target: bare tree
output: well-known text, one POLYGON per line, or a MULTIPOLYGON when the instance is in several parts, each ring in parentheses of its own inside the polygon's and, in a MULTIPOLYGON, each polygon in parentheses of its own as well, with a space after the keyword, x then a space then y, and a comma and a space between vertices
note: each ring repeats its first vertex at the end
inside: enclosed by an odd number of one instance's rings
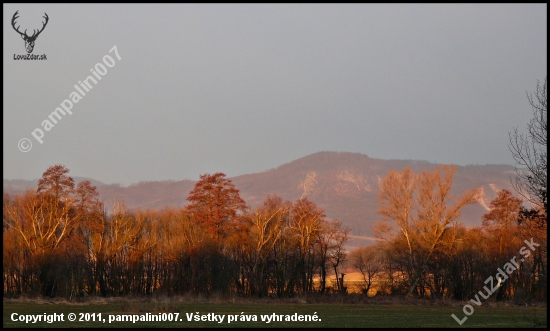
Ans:
POLYGON ((542 86, 538 80, 534 95, 530 93, 526 94, 534 116, 528 124, 528 134, 524 134, 520 133, 517 127, 509 135, 510 144, 509 147, 518 166, 515 171, 517 175, 513 182, 514 187, 518 193, 547 214, 547 78, 545 78, 542 86))
POLYGON ((360 286, 361 291, 367 296, 373 284, 375 278, 379 273, 383 271, 383 250, 378 246, 365 246, 357 249, 350 254, 353 267, 360 271, 363 278, 363 281, 360 286))
POLYGON ((461 210, 464 206, 475 202, 474 197, 475 190, 466 192, 461 196, 455 199, 450 192, 454 176, 457 170, 456 166, 446 165, 415 176, 409 168, 405 168, 403 174, 392 171, 381 181, 379 196, 379 213, 387 219, 396 221, 402 236, 397 238, 405 240, 407 245, 408 267, 411 279, 407 295, 411 294, 416 287, 426 267, 431 260, 433 254, 439 250, 444 243, 444 235, 448 228, 455 226, 461 210))
POLYGON ((346 258, 346 253, 343 247, 348 238, 350 230, 349 228, 344 228, 342 222, 335 220, 324 220, 321 224, 321 230, 318 234, 316 242, 316 248, 318 257, 318 265, 320 269, 320 292, 325 294, 326 288, 326 279, 329 268, 334 268, 335 272, 335 277, 338 278, 338 268, 346 258))
POLYGON ((250 236, 252 271, 251 280, 251 292, 256 293, 260 296, 267 295, 267 287, 265 283, 265 271, 269 255, 283 233, 284 229, 288 222, 288 215, 291 205, 289 202, 284 202, 281 197, 274 195, 266 198, 263 205, 256 210, 251 216, 250 221, 250 236))
POLYGON ((324 211, 313 202, 306 198, 303 198, 296 201, 293 205, 290 212, 290 217, 289 228, 299 251, 299 262, 296 267, 297 272, 301 277, 301 283, 303 292, 305 293, 312 289, 313 281, 313 277, 314 259, 315 255, 313 250, 316 238, 322 229, 321 225, 326 217, 324 211))
POLYGON ((331 265, 334 271, 337 283, 338 291, 342 293, 346 293, 346 287, 344 287, 344 278, 345 274, 341 272, 339 274, 338 271, 343 265, 347 260, 347 253, 344 248, 344 245, 347 241, 349 237, 349 233, 352 231, 348 228, 342 227, 342 223, 336 220, 331 222, 331 229, 328 231, 333 233, 332 243, 329 247, 328 261, 331 265))

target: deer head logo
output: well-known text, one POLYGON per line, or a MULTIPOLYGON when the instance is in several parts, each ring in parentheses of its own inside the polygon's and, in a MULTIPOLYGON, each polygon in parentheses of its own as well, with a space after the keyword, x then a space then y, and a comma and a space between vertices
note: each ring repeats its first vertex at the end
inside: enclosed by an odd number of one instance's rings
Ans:
POLYGON ((38 36, 44 29, 48 22, 48 16, 45 12, 44 19, 45 17, 45 22, 42 22, 43 26, 40 30, 33 30, 33 34, 30 36, 27 35, 27 31, 26 29, 23 33, 19 31, 19 25, 16 29, 15 24, 17 23, 15 22, 18 17, 19 19, 19 16, 17 16, 18 12, 17 10, 16 12, 13 16, 11 23, 14 30, 20 34, 22 38, 25 42, 25 46, 27 53, 32 53, 34 46, 35 41, 38 36))

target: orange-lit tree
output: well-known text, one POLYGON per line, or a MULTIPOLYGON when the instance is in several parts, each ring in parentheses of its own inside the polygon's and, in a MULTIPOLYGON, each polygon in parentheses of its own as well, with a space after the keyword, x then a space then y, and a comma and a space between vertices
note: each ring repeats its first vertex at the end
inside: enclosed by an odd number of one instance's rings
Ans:
MULTIPOLYGON (((522 208, 522 200, 515 197, 509 190, 501 190, 495 199, 490 202, 490 211, 483 215, 482 223, 484 227, 486 239, 488 247, 488 253, 494 268, 501 266, 517 253, 522 245, 522 240, 519 236, 518 220, 520 219, 520 212, 522 208)), ((509 294, 514 293, 518 281, 517 277, 520 273, 513 273, 510 280, 504 283, 499 289, 497 296, 497 300, 503 299, 506 291, 509 294)))
POLYGON ((457 166, 445 165, 417 175, 413 174, 410 168, 406 168, 402 174, 392 171, 381 181, 379 195, 379 213, 389 220, 397 222, 398 234, 395 240, 405 242, 407 261, 406 269, 409 276, 407 295, 412 294, 421 280, 425 278, 423 273, 436 252, 440 251, 447 246, 445 233, 452 227, 456 226, 456 222, 460 215, 460 210, 465 206, 474 202, 474 190, 467 192, 455 199, 451 191, 454 175, 457 170, 457 166))
POLYGON ((196 222, 206 228, 215 238, 219 238, 227 236, 230 230, 239 220, 239 216, 247 210, 246 204, 239 194, 239 190, 235 188, 232 182, 226 178, 224 173, 219 172, 212 175, 206 174, 200 176, 200 180, 196 183, 194 188, 189 194, 187 199, 191 204, 186 208, 196 222))
POLYGON ((242 233, 244 229, 244 220, 243 216, 247 209, 246 203, 240 196, 238 191, 230 180, 226 178, 224 173, 219 172, 212 175, 208 174, 201 175, 193 190, 189 193, 187 210, 194 222, 208 233, 210 240, 202 242, 200 251, 193 253, 192 257, 197 262, 194 266, 195 279, 201 279, 195 291, 216 292, 228 292, 231 283, 236 283, 239 287, 240 275, 239 256, 241 252, 241 248, 245 245, 240 245, 238 238, 243 238, 242 233))

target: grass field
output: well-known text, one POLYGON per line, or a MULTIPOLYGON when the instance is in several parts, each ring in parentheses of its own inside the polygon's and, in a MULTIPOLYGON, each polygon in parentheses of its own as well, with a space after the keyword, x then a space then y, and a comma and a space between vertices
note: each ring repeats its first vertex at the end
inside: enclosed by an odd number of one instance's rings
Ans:
POLYGON ((197 303, 175 302, 170 300, 152 302, 132 301, 75 304, 63 303, 38 303, 27 300, 23 301, 4 300, 3 317, 3 327, 176 327, 180 328, 191 327, 336 327, 340 328, 351 327, 534 327, 534 320, 546 320, 546 308, 522 307, 517 306, 505 307, 475 307, 475 310, 461 326, 450 315, 455 314, 460 320, 465 316, 461 306, 450 306, 387 304, 344 304, 334 303, 328 304, 284 303, 273 300, 273 303, 264 302, 252 303, 197 303), (12 321, 12 316, 17 319, 19 315, 47 315, 55 313, 63 315, 65 321, 28 323, 24 321, 12 321), (137 321, 137 323, 112 321, 117 315, 164 316, 168 319, 176 317, 177 321, 137 321), (207 319, 209 313, 225 316, 223 322, 213 321, 187 321, 189 313, 198 313, 207 319), (318 321, 285 321, 285 315, 295 316, 295 312, 299 315, 317 316, 318 321), (272 319, 273 314, 282 315, 282 321, 262 321, 262 315, 269 315, 272 319), (76 322, 67 321, 70 313, 76 314, 76 322), (247 315, 250 321, 239 321, 247 315), (229 324, 228 320, 230 315, 234 318, 229 324))

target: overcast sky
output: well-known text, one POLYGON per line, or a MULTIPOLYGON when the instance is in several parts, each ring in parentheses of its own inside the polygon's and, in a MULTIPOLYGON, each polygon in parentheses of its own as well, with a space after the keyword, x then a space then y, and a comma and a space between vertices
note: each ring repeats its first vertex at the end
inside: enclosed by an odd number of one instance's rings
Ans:
POLYGON ((532 115, 526 96, 547 73, 547 4, 454 5, 308 4, 257 5, 93 4, 3 4, 3 115, 4 179, 38 179, 50 165, 63 164, 71 170, 70 174, 125 185, 145 180, 198 179, 200 174, 222 171, 230 177, 267 170, 318 151, 360 152, 374 158, 425 160, 438 163, 473 164, 514 164, 508 145, 508 134, 515 126, 524 131, 532 115), (46 132, 42 123, 76 90, 75 86, 92 74, 92 68, 101 79, 60 119, 46 132), (46 12, 50 21, 36 40, 33 55, 47 55, 44 61, 14 60, 14 56, 26 54, 25 43, 10 23, 17 9, 19 31, 40 29, 46 12), (115 45, 121 59, 110 51, 115 45))

